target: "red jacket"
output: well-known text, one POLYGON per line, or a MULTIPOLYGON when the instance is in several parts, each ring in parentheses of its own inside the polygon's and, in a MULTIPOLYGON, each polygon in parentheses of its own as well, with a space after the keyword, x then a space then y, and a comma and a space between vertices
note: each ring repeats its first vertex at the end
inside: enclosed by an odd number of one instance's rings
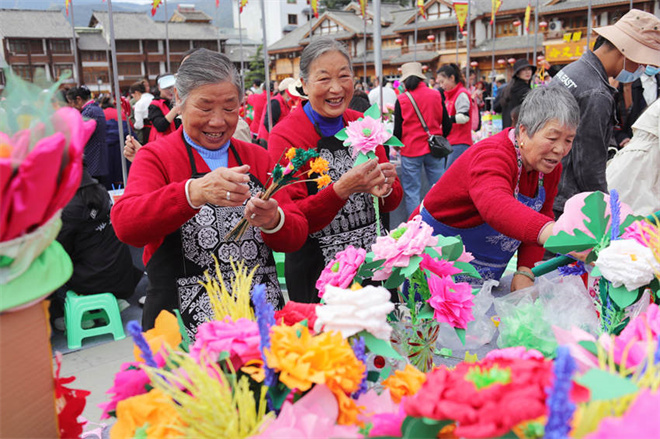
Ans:
MULTIPOLYGON (((182 127, 172 134, 142 147, 139 151, 132 165, 125 192, 112 209, 111 217, 116 233, 120 240, 136 247, 145 247, 143 258, 145 265, 155 251, 162 243, 165 236, 175 231, 199 212, 188 205, 185 193, 185 184, 192 172, 182 135, 182 127)), ((264 242, 275 251, 290 252, 298 250, 304 243, 308 235, 307 222, 304 216, 291 200, 287 188, 277 192, 274 196, 285 213, 285 224, 281 230, 273 234, 262 234, 264 242)), ((266 151, 256 145, 233 139, 231 140, 244 164, 250 164, 250 173, 265 185, 275 163, 270 160, 266 151)), ((193 149, 193 155, 198 172, 210 172, 209 168, 197 151, 193 149)), ((230 152, 228 158, 228 168, 238 166, 235 156, 230 152)))
MULTIPOLYGON (((485 139, 466 150, 449 168, 427 194, 423 201, 424 208, 436 219, 452 227, 459 228, 471 228, 485 223, 507 236, 522 241, 518 254, 519 265, 531 267, 543 257, 544 249, 537 244, 538 235, 545 224, 555 219, 552 209, 562 168, 560 163, 550 174, 545 175, 544 186, 546 190, 546 199, 540 213, 518 202, 514 197, 518 168, 514 146, 508 137, 509 128, 496 135, 485 139)), ((531 197, 535 196, 538 188, 538 171, 526 172, 523 167, 519 186, 520 194, 531 197)), ((418 207, 412 216, 420 213, 418 207)))
POLYGON ((250 131, 256 135, 259 131, 259 124, 261 120, 263 111, 267 102, 267 97, 265 92, 257 94, 253 94, 248 97, 248 104, 253 107, 253 119, 250 125, 250 131))
MULTIPOLYGON (((422 127, 421 123, 409 98, 405 93, 401 93, 397 98, 401 107, 402 125, 402 139, 400 139, 405 146, 401 150, 401 155, 408 157, 417 157, 430 153, 428 142, 428 136, 422 127)), ((442 135, 442 118, 443 114, 442 103, 442 98, 439 91, 427 87, 424 83, 420 83, 417 88, 410 92, 414 99, 428 127, 431 134, 438 135, 442 135)))
MULTIPOLYGON (((282 121, 290 112, 290 108, 288 104, 294 102, 291 100, 287 103, 284 99, 282 95, 278 94, 273 97, 271 102, 276 100, 279 104, 280 110, 280 114, 278 120, 272 120, 273 127, 280 121, 282 121)), ((269 133, 266 127, 267 121, 266 123, 267 111, 262 111, 261 123, 259 124, 259 128, 257 138, 262 139, 268 141, 269 137, 269 133)))
MULTIPOLYGON (((284 152, 291 147, 310 149, 315 148, 320 137, 304 111, 303 105, 299 105, 286 119, 276 125, 270 134, 268 145, 268 152, 274 161, 281 160, 284 156, 284 152)), ((294 184, 291 188, 290 196, 307 218, 309 226, 309 234, 321 230, 331 222, 346 202, 335 193, 333 183, 313 195, 309 195, 306 186, 302 184, 294 184)), ((389 196, 380 200, 380 209, 385 212, 390 212, 397 208, 403 196, 401 185, 398 176, 389 196)), ((344 114, 345 123, 356 120, 363 115, 359 112, 347 109, 344 114)), ((384 148, 380 145, 376 151, 380 163, 388 162, 384 148)))
MULTIPOLYGON (((469 145, 473 145, 471 130, 471 121, 464 124, 453 124, 450 133, 447 137, 447 140, 453 145, 465 144, 469 145)), ((466 95, 470 102, 471 107, 473 104, 470 95, 465 87, 462 83, 458 83, 454 89, 445 92, 446 99, 445 103, 449 116, 456 116, 456 110, 454 105, 459 95, 463 93, 466 95)), ((468 116, 471 114, 468 110, 468 116)))

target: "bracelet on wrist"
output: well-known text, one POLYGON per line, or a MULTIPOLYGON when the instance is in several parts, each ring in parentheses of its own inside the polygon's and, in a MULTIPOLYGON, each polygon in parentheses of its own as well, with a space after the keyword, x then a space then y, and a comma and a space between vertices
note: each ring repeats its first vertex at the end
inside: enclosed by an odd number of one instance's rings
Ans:
POLYGON ((520 275, 524 276, 528 278, 533 282, 535 281, 535 277, 532 273, 525 271, 518 270, 514 272, 514 276, 516 275, 520 275))
POLYGON ((264 233, 268 234, 272 234, 276 233, 281 230, 284 225, 285 221, 285 215, 282 209, 278 205, 278 210, 280 214, 280 219, 278 224, 272 229, 266 229, 260 226, 260 230, 264 233))

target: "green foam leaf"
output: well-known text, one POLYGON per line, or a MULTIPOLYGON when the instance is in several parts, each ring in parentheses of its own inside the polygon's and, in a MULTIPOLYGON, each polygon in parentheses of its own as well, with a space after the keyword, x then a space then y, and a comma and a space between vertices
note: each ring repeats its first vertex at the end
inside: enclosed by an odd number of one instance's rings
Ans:
POLYGON ((465 344, 466 330, 462 328, 454 328, 457 335, 464 346, 465 344))
POLYGON ((365 111, 364 114, 365 117, 371 117, 372 119, 379 120, 381 119, 381 112, 377 103, 375 103, 365 111))
POLYGON ((591 401, 602 400, 609 400, 622 397, 639 391, 638 386, 630 380, 623 377, 617 374, 613 374, 601 369, 593 368, 589 370, 584 374, 574 380, 589 389, 591 393, 591 401))
POLYGON ((609 292, 610 298, 615 302, 618 307, 622 309, 630 305, 635 302, 638 296, 638 290, 630 291, 623 285, 619 287, 609 286, 609 292))
POLYGON ((363 337, 365 341, 365 345, 371 353, 385 357, 396 359, 402 359, 401 355, 392 347, 389 341, 382 340, 375 337, 370 333, 366 331, 362 331, 357 335, 363 337))

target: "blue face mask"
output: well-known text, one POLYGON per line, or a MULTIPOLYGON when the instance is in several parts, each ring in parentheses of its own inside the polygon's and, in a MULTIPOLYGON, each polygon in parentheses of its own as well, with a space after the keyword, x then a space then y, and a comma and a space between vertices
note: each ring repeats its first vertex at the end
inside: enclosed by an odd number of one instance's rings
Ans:
POLYGON ((624 67, 615 79, 622 83, 630 83, 641 77, 645 70, 645 66, 639 65, 635 72, 630 72, 625 69, 625 60, 624 63, 624 67))
POLYGON ((648 65, 645 70, 645 74, 649 76, 654 76, 660 72, 660 67, 655 67, 648 65))

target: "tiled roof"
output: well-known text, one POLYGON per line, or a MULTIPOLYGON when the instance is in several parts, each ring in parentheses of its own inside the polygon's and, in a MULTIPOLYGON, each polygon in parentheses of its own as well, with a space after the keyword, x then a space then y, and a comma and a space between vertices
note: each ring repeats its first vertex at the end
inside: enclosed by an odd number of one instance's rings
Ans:
POLYGON ((79 50, 88 51, 104 51, 110 49, 106 41, 101 32, 96 31, 92 32, 88 32, 82 31, 77 30, 78 40, 78 46, 79 50))
MULTIPOLYGON (((162 27, 156 24, 147 13, 121 12, 113 12, 114 33, 117 40, 161 40, 165 39, 164 24, 162 27)), ((109 31, 109 20, 108 13, 104 11, 94 11, 90 23, 91 26, 97 21, 107 34, 109 31)))
POLYGON ((0 36, 7 37, 42 38, 72 38, 73 32, 69 22, 66 19, 60 10, 50 10, 46 11, 28 10, 0 9, 0 36))
POLYGON ((416 57, 414 51, 409 52, 393 58, 390 61, 391 64, 403 64, 409 62, 417 61, 422 63, 431 61, 439 56, 438 52, 432 51, 417 51, 416 57))
MULTIPOLYGON (((301 47, 300 41, 306 36, 309 31, 309 26, 306 22, 306 24, 300 26, 291 32, 287 34, 281 39, 270 45, 268 47, 269 52, 288 49, 293 49, 301 47)), ((312 25, 314 25, 314 22, 319 19, 312 19, 312 25)))
MULTIPOLYGON (((532 49, 534 45, 534 34, 530 34, 528 39, 526 36, 513 36, 496 38, 495 43, 495 51, 510 51, 532 49)), ((484 53, 492 53, 493 47, 493 39, 489 39, 483 41, 480 45, 474 48, 471 48, 471 54, 478 55, 484 53)), ((537 42, 537 47, 539 50, 543 48, 543 35, 540 34, 537 42)))

